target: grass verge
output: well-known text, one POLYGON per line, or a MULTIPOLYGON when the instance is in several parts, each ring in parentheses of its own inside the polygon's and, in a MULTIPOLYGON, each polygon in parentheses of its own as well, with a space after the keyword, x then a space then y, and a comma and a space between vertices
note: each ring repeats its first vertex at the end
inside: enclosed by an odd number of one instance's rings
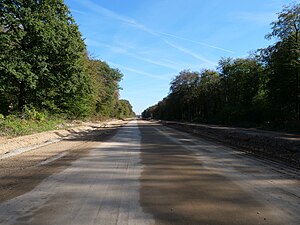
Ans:
POLYGON ((27 135, 40 132, 57 129, 59 125, 64 124, 65 120, 58 118, 48 118, 42 121, 30 119, 22 119, 17 117, 13 117, 9 116, 4 119, 0 119, 0 136, 14 136, 27 135))

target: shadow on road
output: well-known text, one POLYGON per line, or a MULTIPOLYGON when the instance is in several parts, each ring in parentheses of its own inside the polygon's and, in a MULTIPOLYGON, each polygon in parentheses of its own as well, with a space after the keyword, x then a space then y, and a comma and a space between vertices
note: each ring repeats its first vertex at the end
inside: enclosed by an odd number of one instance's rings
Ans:
POLYGON ((141 161, 143 165, 143 171, 140 180, 141 184, 140 201, 144 211, 153 215, 158 224, 166 224, 179 225, 186 224, 190 225, 195 224, 231 225, 262 224, 278 224, 273 220, 269 220, 270 216, 269 212, 259 203, 252 197, 231 181, 216 172, 205 169, 195 155, 181 146, 173 142, 163 135, 158 135, 155 130, 158 126, 154 124, 142 124, 140 128, 142 136, 141 161))

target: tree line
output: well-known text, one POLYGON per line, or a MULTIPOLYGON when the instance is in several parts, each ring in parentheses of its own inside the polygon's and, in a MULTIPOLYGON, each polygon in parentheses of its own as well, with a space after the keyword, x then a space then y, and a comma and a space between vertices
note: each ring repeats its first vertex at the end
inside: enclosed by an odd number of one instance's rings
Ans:
POLYGON ((0 0, 0 114, 6 115, 15 114, 21 115, 24 111, 28 110, 55 115, 65 115, 72 118, 85 117, 96 115, 102 117, 126 117, 135 116, 129 101, 119 99, 119 83, 123 75, 118 69, 111 68, 108 64, 102 61, 93 59, 89 56, 81 33, 68 8, 62 0, 0 0))
POLYGON ((284 7, 282 11, 278 14, 278 19, 271 24, 272 28, 271 32, 265 36, 269 39, 275 38, 275 43, 266 48, 257 50, 246 58, 222 58, 219 62, 216 70, 203 69, 199 72, 197 71, 183 70, 171 81, 169 95, 155 105, 148 108, 141 114, 145 118, 151 117, 156 119, 228 124, 248 126, 258 126, 280 128, 284 128, 288 127, 299 131, 300 127, 300 83, 299 79, 300 61, 300 46, 299 42, 300 30, 300 4, 295 3, 284 7))

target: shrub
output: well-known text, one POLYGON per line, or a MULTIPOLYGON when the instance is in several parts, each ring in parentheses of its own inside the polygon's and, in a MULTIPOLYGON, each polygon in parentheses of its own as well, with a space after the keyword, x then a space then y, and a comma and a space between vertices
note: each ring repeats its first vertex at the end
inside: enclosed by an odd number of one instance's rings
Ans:
POLYGON ((24 111, 24 112, 23 116, 27 119, 32 120, 43 121, 47 118, 47 114, 44 112, 38 112, 34 107, 30 106, 25 106, 24 111))

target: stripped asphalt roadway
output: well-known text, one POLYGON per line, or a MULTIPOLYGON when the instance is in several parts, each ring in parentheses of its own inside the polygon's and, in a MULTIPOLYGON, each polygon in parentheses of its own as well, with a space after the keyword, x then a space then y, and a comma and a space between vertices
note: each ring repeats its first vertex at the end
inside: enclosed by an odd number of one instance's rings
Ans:
POLYGON ((156 123, 133 120, 104 142, 96 137, 88 140, 77 139, 64 143, 55 143, 29 153, 0 161, 1 170, 0 177, 0 224, 56 225, 129 224, 141 225, 145 224, 218 225, 256 225, 260 224, 285 225, 299 225, 300 217, 300 189, 299 172, 285 166, 250 156, 240 151, 162 126, 156 123), (41 155, 62 148, 57 154, 41 161, 41 155), (16 159, 21 165, 23 160, 27 166, 17 169, 18 165, 8 167, 16 159))

